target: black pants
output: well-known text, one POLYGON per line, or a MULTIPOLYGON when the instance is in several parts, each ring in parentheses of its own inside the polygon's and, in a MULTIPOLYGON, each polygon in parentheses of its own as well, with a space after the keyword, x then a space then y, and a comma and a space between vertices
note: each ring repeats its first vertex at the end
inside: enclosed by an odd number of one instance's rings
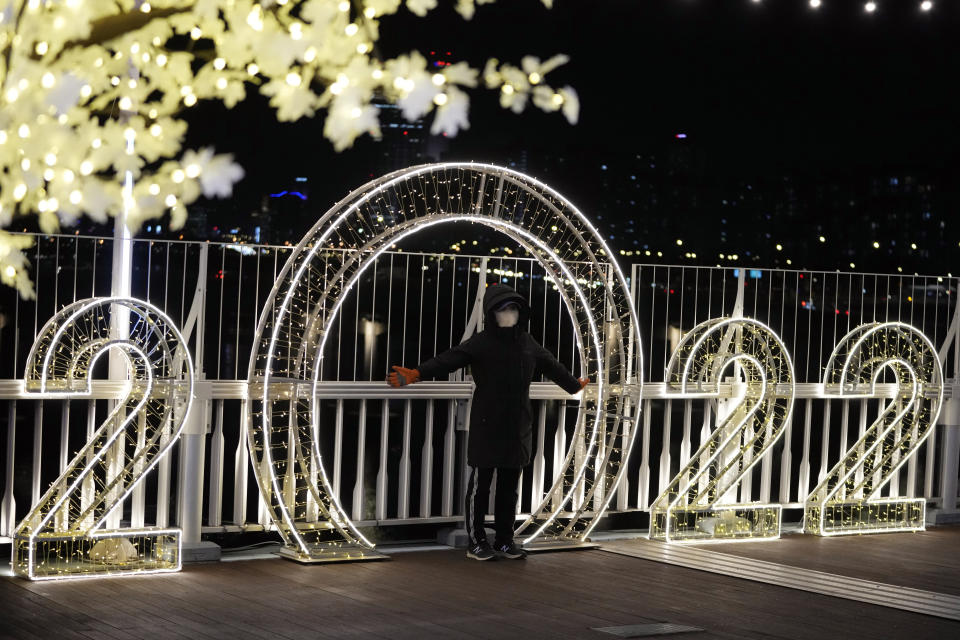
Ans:
POLYGON ((521 468, 491 468, 469 467, 470 473, 466 489, 465 504, 465 522, 470 544, 474 545, 485 539, 484 522, 489 501, 489 491, 494 471, 498 472, 495 496, 495 527, 497 544, 512 543, 515 524, 518 495, 517 491, 521 468))

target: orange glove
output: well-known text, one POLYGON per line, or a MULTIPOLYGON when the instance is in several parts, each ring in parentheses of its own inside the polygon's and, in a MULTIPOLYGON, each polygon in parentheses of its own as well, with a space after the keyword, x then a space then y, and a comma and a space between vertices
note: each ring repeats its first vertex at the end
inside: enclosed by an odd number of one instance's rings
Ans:
POLYGON ((581 390, 583 390, 590 382, 589 378, 579 378, 578 381, 580 385, 581 390))
POLYGON ((418 381, 420 377, 420 372, 416 369, 409 369, 399 366, 392 366, 393 372, 389 373, 387 379, 388 383, 394 387, 399 387, 414 383, 418 381))

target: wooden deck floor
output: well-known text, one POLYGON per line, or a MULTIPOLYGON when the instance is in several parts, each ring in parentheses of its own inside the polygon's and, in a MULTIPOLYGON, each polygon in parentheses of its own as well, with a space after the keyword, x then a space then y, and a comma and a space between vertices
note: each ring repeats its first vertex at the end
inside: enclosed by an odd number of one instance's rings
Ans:
MULTIPOLYGON (((855 536, 822 537, 798 534, 785 536, 774 542, 741 543, 724 545, 721 550, 725 553, 819 571, 901 586, 960 596, 960 526, 944 526, 922 532, 855 536)), ((717 545, 697 545, 705 549, 718 549, 717 545)))
MULTIPOLYGON (((387 562, 306 566, 279 559, 238 561, 189 566, 180 574, 136 578, 34 583, 11 577, 0 578, 0 637, 91 639, 124 638, 574 638, 614 638, 591 628, 657 622, 684 624, 705 630, 676 637, 701 638, 846 638, 960 638, 960 623, 873 605, 688 569, 595 550, 533 555, 526 561, 477 562, 465 559, 461 551, 398 552, 387 562)), ((960 529, 954 526, 925 533, 828 540, 802 536, 777 543, 724 544, 724 551, 812 568, 836 569, 839 557, 857 576, 888 582, 895 578, 918 587, 957 591, 960 529)))

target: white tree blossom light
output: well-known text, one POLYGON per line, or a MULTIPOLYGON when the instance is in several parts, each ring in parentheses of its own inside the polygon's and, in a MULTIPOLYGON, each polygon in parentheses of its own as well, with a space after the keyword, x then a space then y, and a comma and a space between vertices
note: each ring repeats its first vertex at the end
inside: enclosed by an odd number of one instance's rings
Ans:
MULTIPOLYGON (((115 3, 104 0, 67 0, 60 2, 13 0, 0 11, 0 226, 9 227, 15 216, 37 214, 42 231, 50 233, 86 214, 99 222, 122 213, 132 231, 147 220, 171 214, 171 228, 183 226, 190 205, 200 197, 228 197, 244 173, 229 154, 216 154, 213 149, 184 150, 185 113, 203 100, 220 102, 229 109, 244 99, 251 87, 268 97, 280 122, 325 114, 324 134, 338 151, 349 148, 360 135, 381 135, 374 101, 395 102, 410 121, 434 114, 431 132, 451 136, 468 127, 469 89, 478 86, 479 71, 460 61, 435 72, 424 57, 415 51, 384 61, 373 54, 380 35, 380 19, 404 8, 422 17, 438 5, 437 0, 316 0, 256 2, 252 0, 165 0, 115 3), (123 182, 128 173, 133 179, 132 193, 124 197, 123 182), (156 190, 174 198, 156 198, 156 190)), ((520 113, 529 100, 545 111, 559 111, 573 124, 579 117, 579 99, 571 87, 555 90, 544 83, 547 73, 568 60, 560 54, 543 63, 528 55, 518 67, 489 60, 483 73, 485 86, 497 92, 504 107, 520 113)), ((33 294, 21 241, 0 230, 0 279, 27 297, 33 294)), ((458 0, 456 10, 467 20, 488 0, 458 0)))

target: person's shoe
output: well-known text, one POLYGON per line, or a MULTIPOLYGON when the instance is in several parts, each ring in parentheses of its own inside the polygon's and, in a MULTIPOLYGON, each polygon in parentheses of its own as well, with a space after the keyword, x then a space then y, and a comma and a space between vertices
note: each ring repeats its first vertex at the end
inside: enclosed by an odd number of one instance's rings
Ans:
POLYGON ((512 542, 508 543, 495 543, 494 550, 497 556, 509 559, 522 559, 526 558, 527 554, 521 547, 512 542))
POLYGON ((487 541, 482 542, 469 547, 466 554, 467 558, 474 559, 480 561, 484 561, 496 559, 497 555, 487 541))

